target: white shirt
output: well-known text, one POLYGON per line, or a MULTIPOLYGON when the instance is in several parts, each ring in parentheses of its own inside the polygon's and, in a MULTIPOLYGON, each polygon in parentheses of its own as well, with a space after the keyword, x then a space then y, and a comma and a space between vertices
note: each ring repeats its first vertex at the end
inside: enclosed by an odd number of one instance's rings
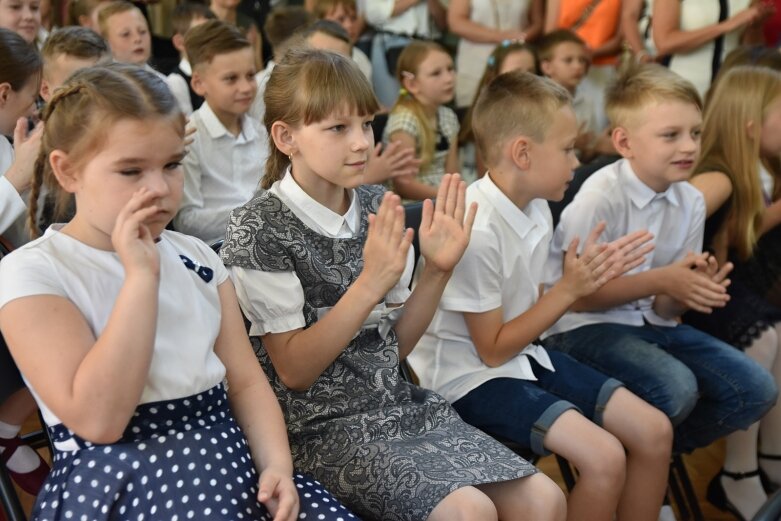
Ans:
MULTIPOLYGON (((702 250, 705 216, 705 204, 701 192, 687 182, 673 183, 665 192, 657 193, 639 179, 625 158, 598 170, 586 180, 571 203, 564 210, 554 235, 546 272, 546 284, 551 284, 561 278, 564 252, 573 238, 580 237, 582 243, 596 224, 605 220, 606 228, 599 240, 606 242, 613 241, 631 232, 646 229, 654 235, 654 250, 646 255, 644 263, 627 273, 634 274, 668 265, 685 257, 688 252, 698 253, 702 250)), ((569 312, 548 331, 547 335, 568 331, 585 325, 605 322, 641 326, 645 320, 652 324, 671 327, 678 324, 675 320, 663 318, 653 311, 654 295, 649 296, 602 312, 569 312)))
MULTIPOLYGON (((229 270, 243 311, 251 324, 250 335, 263 335, 269 333, 280 333, 302 328, 306 325, 303 310, 305 302, 303 288, 295 272, 267 272, 231 266, 229 270)), ((283 178, 272 185, 269 192, 275 195, 309 228, 324 236, 334 238, 351 238, 359 230, 361 213, 360 202, 353 189, 350 194, 351 204, 344 216, 335 213, 312 198, 297 184, 288 169, 283 178)), ((414 259, 411 247, 406 266, 399 282, 387 293, 385 301, 391 304, 403 304, 410 294, 408 289, 412 274, 414 259)))
MULTIPOLYGON (((16 229, 24 221, 26 210, 26 205, 24 200, 11 183, 4 176, 7 171, 13 163, 15 157, 13 147, 5 136, 0 135, 0 234, 5 234, 10 228, 14 236, 16 229)), ((11 241, 16 242, 12 237, 11 241)))
POLYGON ((536 380, 528 359, 532 357, 545 368, 554 370, 545 348, 535 344, 528 345, 522 351, 499 367, 488 367, 480 358, 470 336, 463 313, 482 313, 501 308, 504 324, 525 312, 536 303, 552 232, 552 218, 546 201, 535 199, 521 211, 495 184, 487 174, 468 187, 466 197, 467 205, 477 201, 478 210, 468 247, 450 278, 430 325, 408 359, 422 386, 435 390, 452 403, 489 380, 502 377, 536 380))
MULTIPOLYGON (((147 379, 139 404, 186 397, 206 390, 220 383, 225 375, 225 367, 212 350, 220 329, 221 310, 217 286, 227 279, 227 271, 214 252, 198 240, 175 232, 164 231, 157 245, 160 256, 160 279, 158 316, 154 350, 147 379), (208 283, 186 267, 179 254, 214 270, 214 276, 208 283)), ((93 248, 58 230, 63 225, 54 225, 42 236, 6 256, 0 264, 0 308, 12 300, 32 295, 56 295, 70 300, 79 310, 97 339, 104 331, 123 283, 124 269, 117 253, 93 248)), ((32 389, 47 424, 53 425, 61 422, 32 389)))
POLYGON ((182 205, 174 221, 175 230, 195 236, 210 244, 224 238, 230 212, 250 200, 258 189, 264 170, 269 151, 267 134, 257 121, 247 116, 242 117, 242 132, 237 136, 233 136, 218 119, 206 101, 191 117, 190 122, 197 130, 193 135, 193 140, 184 159, 185 179, 182 205))
POLYGON ((264 124, 263 120, 265 112, 264 93, 271 74, 275 66, 275 62, 271 59, 264 69, 256 74, 255 78, 257 85, 257 90, 255 98, 248 112, 248 115, 263 126, 264 124))
MULTIPOLYGON (((177 101, 183 114, 188 117, 192 114, 193 110, 188 83, 188 80, 176 72, 171 72, 166 78, 166 83, 177 101)), ((179 69, 189 76, 192 76, 192 71, 188 60, 184 59, 179 62, 179 69)))
POLYGON ((422 37, 431 36, 428 6, 426 2, 421 2, 409 8, 397 16, 392 16, 395 0, 361 0, 359 10, 363 12, 368 23, 378 30, 402 35, 422 37))
MULTIPOLYGON (((369 82, 373 81, 372 80, 372 66, 371 62, 366 54, 360 49, 354 46, 353 45, 352 52, 352 58, 356 63, 360 70, 366 77, 369 82)), ((265 84, 264 89, 265 91, 265 84)))

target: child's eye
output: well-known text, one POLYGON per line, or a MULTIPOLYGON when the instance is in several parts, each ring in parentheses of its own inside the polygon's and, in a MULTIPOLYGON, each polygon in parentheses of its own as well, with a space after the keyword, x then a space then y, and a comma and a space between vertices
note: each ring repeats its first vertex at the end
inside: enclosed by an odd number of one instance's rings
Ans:
POLYGON ((166 164, 164 167, 165 170, 175 170, 181 167, 182 165, 181 161, 174 161, 176 162, 171 162, 166 164))
POLYGON ((692 133, 691 134, 694 139, 698 139, 700 138, 702 134, 702 130, 700 129, 699 129, 692 131, 692 133))
POLYGON ((120 170, 119 173, 124 176, 133 176, 137 175, 141 173, 141 169, 137 168, 128 168, 126 169, 120 170))
POLYGON ((339 124, 329 127, 329 131, 330 130, 334 132, 341 132, 345 130, 346 126, 342 124, 339 124))
POLYGON ((677 137, 677 132, 670 132, 662 134, 662 137, 669 140, 670 139, 675 139, 673 138, 677 137))
POLYGON ((372 120, 368 120, 363 122, 363 126, 364 130, 367 130, 372 128, 373 120, 372 118, 372 120))

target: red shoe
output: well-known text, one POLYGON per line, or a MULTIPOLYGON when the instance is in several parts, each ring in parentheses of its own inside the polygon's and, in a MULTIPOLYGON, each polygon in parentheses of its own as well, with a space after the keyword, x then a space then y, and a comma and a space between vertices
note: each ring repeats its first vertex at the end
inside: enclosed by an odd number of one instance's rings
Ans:
POLYGON ((6 465, 6 469, 14 482, 23 490, 27 493, 33 496, 37 495, 48 475, 50 469, 48 465, 40 456, 36 451, 34 451, 39 460, 38 466, 34 469, 25 473, 16 472, 7 467, 7 463, 14 453, 16 449, 26 444, 18 436, 11 439, 5 438, 0 438, 0 447, 5 448, 0 455, 0 463, 6 465))

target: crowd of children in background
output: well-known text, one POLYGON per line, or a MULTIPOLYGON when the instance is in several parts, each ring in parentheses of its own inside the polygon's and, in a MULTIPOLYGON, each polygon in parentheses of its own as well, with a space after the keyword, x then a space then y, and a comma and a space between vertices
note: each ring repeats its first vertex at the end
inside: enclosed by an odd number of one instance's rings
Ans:
POLYGON ((170 14, 171 41, 151 32, 147 4, 120 0, 0 0, 0 461, 20 488, 37 497, 32 519, 294 519, 655 521, 670 513, 663 508, 670 458, 726 438, 725 465, 708 485, 707 500, 739 519, 751 519, 781 482, 781 260, 781 62, 773 3, 733 2, 728 16, 702 1, 682 4, 679 15, 636 1, 310 0, 301 5, 231 0, 179 1, 170 14), (553 453, 565 457, 580 474, 568 497, 527 459, 553 453), (51 466, 19 439, 20 426, 38 409, 54 447, 51 466))

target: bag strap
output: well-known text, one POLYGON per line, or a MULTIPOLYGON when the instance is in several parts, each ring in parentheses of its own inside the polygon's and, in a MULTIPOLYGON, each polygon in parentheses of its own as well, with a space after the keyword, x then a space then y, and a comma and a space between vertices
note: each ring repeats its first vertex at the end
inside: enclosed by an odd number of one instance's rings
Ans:
POLYGON ((589 19, 591 15, 599 4, 600 4, 601 0, 592 0, 584 9, 576 21, 569 29, 575 31, 579 28, 589 19))

